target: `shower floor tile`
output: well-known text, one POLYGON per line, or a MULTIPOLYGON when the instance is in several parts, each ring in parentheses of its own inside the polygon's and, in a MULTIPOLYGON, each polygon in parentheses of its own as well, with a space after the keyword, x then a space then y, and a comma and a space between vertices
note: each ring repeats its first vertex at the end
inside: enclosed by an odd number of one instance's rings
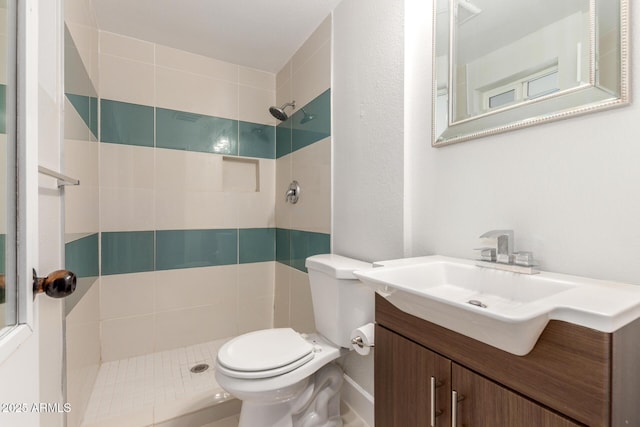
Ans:
POLYGON ((218 349, 227 339, 222 339, 201 344, 125 359, 108 362, 101 365, 82 425, 84 427, 145 427, 234 399, 217 384, 214 374, 215 360, 218 349), (209 364, 209 369, 200 373, 193 373, 189 370, 194 366, 202 363, 209 364))

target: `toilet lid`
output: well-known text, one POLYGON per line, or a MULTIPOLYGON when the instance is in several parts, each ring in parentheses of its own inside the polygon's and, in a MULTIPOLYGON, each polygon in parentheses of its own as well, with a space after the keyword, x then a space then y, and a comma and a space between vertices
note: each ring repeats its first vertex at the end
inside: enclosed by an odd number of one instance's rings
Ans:
POLYGON ((229 370, 255 373, 261 371, 273 371, 301 361, 293 369, 313 357, 313 345, 304 339, 291 328, 277 328, 251 332, 232 339, 223 345, 218 352, 218 363, 229 370))

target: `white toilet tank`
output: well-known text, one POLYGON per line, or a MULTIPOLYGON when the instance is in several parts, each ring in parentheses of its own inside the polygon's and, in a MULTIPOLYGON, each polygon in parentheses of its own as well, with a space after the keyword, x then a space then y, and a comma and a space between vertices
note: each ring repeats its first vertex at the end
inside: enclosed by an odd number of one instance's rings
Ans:
POLYGON ((332 342, 342 347, 351 348, 350 334, 352 330, 374 320, 374 291, 364 285, 353 275, 353 271, 373 268, 371 263, 361 261, 333 254, 324 254, 307 257, 305 265, 308 269, 316 328, 319 333, 332 342))

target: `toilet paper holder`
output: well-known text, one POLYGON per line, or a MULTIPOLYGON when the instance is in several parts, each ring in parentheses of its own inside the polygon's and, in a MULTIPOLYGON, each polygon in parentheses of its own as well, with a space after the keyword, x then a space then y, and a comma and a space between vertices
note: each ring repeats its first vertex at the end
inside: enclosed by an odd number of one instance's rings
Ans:
POLYGON ((362 337, 361 336, 357 336, 351 339, 351 344, 355 346, 356 345, 360 348, 368 347, 372 348, 375 347, 375 344, 371 344, 369 345, 365 344, 362 337))

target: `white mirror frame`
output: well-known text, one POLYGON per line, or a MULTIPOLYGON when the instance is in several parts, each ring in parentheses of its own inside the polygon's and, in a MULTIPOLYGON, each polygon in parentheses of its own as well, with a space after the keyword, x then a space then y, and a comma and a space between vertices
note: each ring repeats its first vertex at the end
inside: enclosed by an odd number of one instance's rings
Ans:
POLYGON ((449 30, 445 41, 437 33, 437 0, 433 0, 432 93, 432 147, 439 147, 557 120, 563 119, 598 111, 623 106, 629 104, 629 86, 628 81, 629 69, 629 9, 628 0, 591 0, 591 26, 590 31, 593 48, 596 43, 595 36, 596 30, 595 1, 619 1, 620 15, 620 77, 620 93, 614 96, 607 93, 596 85, 594 75, 596 65, 595 53, 591 54, 592 60, 590 71, 590 83, 508 107, 489 113, 454 122, 452 122, 452 86, 453 74, 453 31, 455 19, 452 11, 456 0, 449 0, 448 26, 449 30), (444 42, 448 48, 447 109, 446 125, 440 136, 436 126, 438 101, 437 50, 444 42), (596 99, 588 98, 591 94, 596 99))

